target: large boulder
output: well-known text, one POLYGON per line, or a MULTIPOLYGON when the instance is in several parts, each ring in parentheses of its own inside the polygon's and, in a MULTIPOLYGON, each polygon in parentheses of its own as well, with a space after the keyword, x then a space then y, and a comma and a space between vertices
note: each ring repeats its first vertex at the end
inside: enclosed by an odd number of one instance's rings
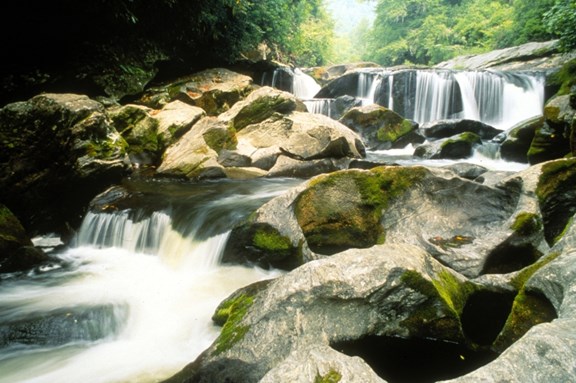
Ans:
POLYGON ((472 157, 475 147, 482 145, 482 140, 477 134, 469 132, 465 132, 448 138, 434 141, 420 145, 416 148, 413 154, 415 157, 427 159, 450 159, 454 160, 472 157))
POLYGON ((528 163, 528 152, 535 135, 536 130, 541 129, 545 119, 541 116, 538 116, 515 125, 505 132, 502 142, 500 144, 500 153, 502 160, 524 163, 528 163))
POLYGON ((90 200, 107 186, 120 180, 129 170, 130 164, 126 151, 127 143, 115 129, 102 104, 83 95, 69 94, 42 94, 23 102, 9 104, 0 110, 0 140, 4 148, 0 154, 0 200, 12 210, 29 232, 62 232, 79 224, 84 210, 90 200))
POLYGON ((492 139, 502 132, 502 131, 479 121, 466 119, 457 119, 453 120, 448 120, 432 121, 421 126, 421 130, 424 136, 430 139, 436 139, 447 138, 461 133, 470 132, 475 134, 486 140, 492 139))
POLYGON ((196 73, 191 76, 165 86, 161 87, 152 88, 145 92, 139 100, 139 103, 157 109, 172 101, 179 100, 188 104, 199 107, 205 110, 208 115, 215 116, 224 112, 246 96, 253 90, 253 80, 249 77, 224 68, 215 68, 196 73))
POLYGON ((576 115, 576 110, 571 106, 570 99, 570 95, 562 95, 554 98, 547 103, 544 109, 544 123, 536 129, 534 137, 527 155, 530 164, 535 164, 562 157, 568 154, 572 154, 571 147, 572 126, 573 120, 576 115))
POLYGON ((425 139, 416 133, 416 124, 406 119, 389 109, 373 103, 372 105, 352 108, 341 117, 339 121, 359 134, 363 139, 368 148, 374 150, 406 147, 409 143, 416 142, 421 143, 425 139))
POLYGON ((180 176, 194 179, 208 177, 216 177, 247 178, 267 175, 272 176, 289 176, 308 177, 326 171, 339 170, 348 166, 346 159, 365 157, 365 150, 361 138, 350 129, 326 116, 306 113, 304 104, 291 94, 268 87, 262 87, 218 117, 208 117, 203 119, 176 143, 169 147, 158 170, 159 175, 180 176))

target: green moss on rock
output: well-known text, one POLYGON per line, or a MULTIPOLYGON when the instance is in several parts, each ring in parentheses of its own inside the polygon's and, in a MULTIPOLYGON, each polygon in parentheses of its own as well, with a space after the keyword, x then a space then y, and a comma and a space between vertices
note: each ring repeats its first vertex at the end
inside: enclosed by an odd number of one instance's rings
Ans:
POLYGON ((403 283, 426 297, 426 299, 417 306, 417 311, 412 313, 409 318, 403 321, 402 325, 408 329, 411 336, 428 337, 450 341, 460 342, 465 341, 460 320, 461 313, 468 297, 475 289, 471 283, 462 283, 448 271, 444 271, 438 274, 437 278, 429 280, 416 271, 407 271, 402 276, 403 283))
POLYGON ((327 374, 323 375, 321 375, 317 374, 315 378, 314 383, 337 383, 341 381, 342 377, 342 376, 338 371, 331 369, 327 374))
POLYGON ((222 150, 232 150, 236 149, 238 141, 237 140, 235 128, 229 127, 227 128, 213 128, 206 131, 203 135, 204 140, 209 147, 218 153, 222 150))
POLYGON ((379 224, 384 211, 392 201, 405 193, 428 173, 423 167, 376 167, 369 171, 352 170, 342 171, 319 177, 311 181, 308 188, 300 194, 295 202, 295 215, 311 249, 322 254, 328 254, 350 248, 360 248, 369 247, 382 242, 385 237, 384 228, 379 224))
POLYGON ((540 216, 536 214, 527 212, 520 212, 516 217, 514 222, 511 227, 514 232, 521 236, 529 236, 534 234, 542 230, 543 226, 542 220, 540 216))
POLYGON ((254 297, 249 295, 242 294, 229 300, 225 301, 223 305, 219 306, 214 316, 216 322, 225 321, 219 337, 215 340, 215 347, 212 353, 214 355, 220 354, 230 349, 233 345, 242 340, 250 326, 240 325, 240 323, 246 314, 248 310, 252 305, 254 301, 254 297))
POLYGON ((281 235, 275 230, 261 228, 256 231, 253 237, 253 245, 263 250, 276 251, 287 251, 292 249, 292 244, 289 238, 281 235))

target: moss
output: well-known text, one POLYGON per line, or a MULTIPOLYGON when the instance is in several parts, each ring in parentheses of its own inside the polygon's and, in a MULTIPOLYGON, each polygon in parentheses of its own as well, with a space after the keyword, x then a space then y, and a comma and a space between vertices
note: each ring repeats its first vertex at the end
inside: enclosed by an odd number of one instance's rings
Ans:
POLYGON ((206 131, 203 135, 204 140, 209 147, 218 153, 222 150, 235 150, 238 142, 235 129, 231 127, 227 128, 216 128, 206 131))
POLYGON ((308 188, 299 195, 295 204, 296 217, 311 248, 315 251, 323 253, 354 247, 368 247, 378 243, 382 243, 385 238, 384 228, 380 224, 380 220, 384 211, 392 201, 402 195, 424 177, 427 171, 420 167, 391 167, 376 167, 370 171, 349 170, 332 173, 326 176, 318 177, 310 182, 308 188))
POLYGON ((558 257, 561 253, 557 252, 553 252, 544 257, 540 258, 537 262, 525 268, 516 275, 511 281, 512 286, 518 291, 522 289, 529 278, 537 271, 558 257))
POLYGON ((333 369, 332 369, 325 375, 316 375, 314 382, 315 383, 337 383, 341 381, 342 377, 342 375, 337 371, 333 369))
POLYGON ((536 190, 536 194, 541 204, 545 202, 548 197, 554 193, 556 193, 560 190, 559 186, 562 184, 568 183, 572 185, 576 184, 576 158, 571 158, 569 159, 553 161, 542 165, 542 172, 540 176, 536 190))
POLYGON ((292 250, 292 245, 290 239, 286 237, 281 235, 275 230, 260 228, 254 233, 253 242, 254 246, 264 250, 278 251, 287 250, 292 250))
POLYGON ((560 70, 553 74, 548 77, 548 83, 555 86, 560 87, 556 95, 564 95, 569 94, 572 86, 576 85, 576 59, 572 59, 565 64, 563 66, 560 70))
POLYGON ((387 142, 395 142, 401 137, 412 131, 413 127, 411 123, 407 119, 402 119, 401 122, 393 124, 388 124, 380 128, 377 132, 377 137, 378 141, 387 142))
POLYGON ((407 271, 401 276, 404 284, 427 297, 428 298, 417 307, 417 311, 401 323, 410 331, 410 336, 428 337, 451 341, 463 341, 464 337, 460 321, 460 316, 468 296, 474 291, 474 285, 460 282, 448 271, 439 272, 437 279, 428 280, 415 271, 407 271))
POLYGON ((230 349, 235 344, 244 338, 245 334, 249 330, 249 326, 239 325, 246 314, 248 310, 254 303, 254 297, 250 295, 240 294, 227 300, 217 308, 216 312, 213 317, 213 320, 218 323, 224 322, 223 327, 219 336, 215 341, 214 348, 212 355, 218 355, 230 349))
POLYGON ((514 222, 511 227, 514 232, 521 236, 529 236, 534 234, 540 231, 543 227, 542 220, 540 216, 536 214, 527 212, 520 212, 516 217, 514 222))
POLYGON ((516 296, 513 303, 511 312, 507 319, 502 331, 492 346, 495 351, 501 352, 519 339, 532 327, 538 324, 549 322, 557 317, 556 311, 549 301, 543 296, 539 294, 528 292, 523 288, 516 296))
POLYGON ((249 125, 261 122, 270 117, 276 113, 287 113, 297 108, 295 101, 280 94, 276 94, 271 96, 267 95, 259 98, 255 100, 241 110, 233 120, 234 128, 239 131, 249 125))
POLYGON ((456 138, 452 138, 448 139, 442 143, 441 147, 443 148, 449 145, 454 144, 460 142, 464 142, 468 143, 472 145, 481 143, 481 137, 477 134, 470 132, 464 132, 454 137, 456 138))

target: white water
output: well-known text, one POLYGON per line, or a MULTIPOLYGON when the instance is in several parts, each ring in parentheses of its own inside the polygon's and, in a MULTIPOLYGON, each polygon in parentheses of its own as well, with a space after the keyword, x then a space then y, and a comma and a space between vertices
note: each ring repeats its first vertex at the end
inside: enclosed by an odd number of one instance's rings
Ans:
MULTIPOLYGON (((59 261, 52 266, 35 271, 26 276, 10 275, 1 281, 0 298, 0 383, 61 383, 74 382, 93 383, 156 382, 167 378, 195 359, 217 336, 220 329, 212 324, 211 316, 219 303, 236 289, 258 280, 276 277, 280 272, 240 266, 225 266, 218 263, 229 231, 225 230, 203 239, 198 239, 195 221, 186 235, 176 230, 168 209, 137 220, 125 211, 114 213, 88 213, 77 239, 76 245, 57 255, 59 261)), ((278 180, 260 185, 230 184, 237 192, 219 193, 220 185, 204 187, 203 192, 179 188, 175 194, 179 200, 194 200, 201 209, 210 209, 231 226, 234 220, 230 214, 247 204, 255 207, 301 181, 278 180), (205 201, 211 197, 216 203, 205 201)), ((215 220, 205 213, 201 225, 213 225, 215 220)))
POLYGON ((298 68, 294 69, 293 84, 293 94, 297 97, 303 99, 311 99, 320 91, 321 87, 312 77, 308 75, 303 72, 298 68))

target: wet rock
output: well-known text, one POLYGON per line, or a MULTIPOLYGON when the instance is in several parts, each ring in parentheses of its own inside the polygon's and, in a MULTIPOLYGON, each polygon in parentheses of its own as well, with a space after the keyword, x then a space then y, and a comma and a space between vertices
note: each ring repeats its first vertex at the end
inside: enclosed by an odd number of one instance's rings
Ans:
POLYGON ((27 101, 9 104, 0 110, 0 141, 5 149, 0 156, 0 198, 18 217, 29 232, 65 232, 67 227, 74 227, 80 223, 81 216, 90 199, 111 184, 119 181, 129 170, 129 160, 126 153, 127 143, 115 129, 102 104, 83 95, 69 94, 42 94, 27 101))

